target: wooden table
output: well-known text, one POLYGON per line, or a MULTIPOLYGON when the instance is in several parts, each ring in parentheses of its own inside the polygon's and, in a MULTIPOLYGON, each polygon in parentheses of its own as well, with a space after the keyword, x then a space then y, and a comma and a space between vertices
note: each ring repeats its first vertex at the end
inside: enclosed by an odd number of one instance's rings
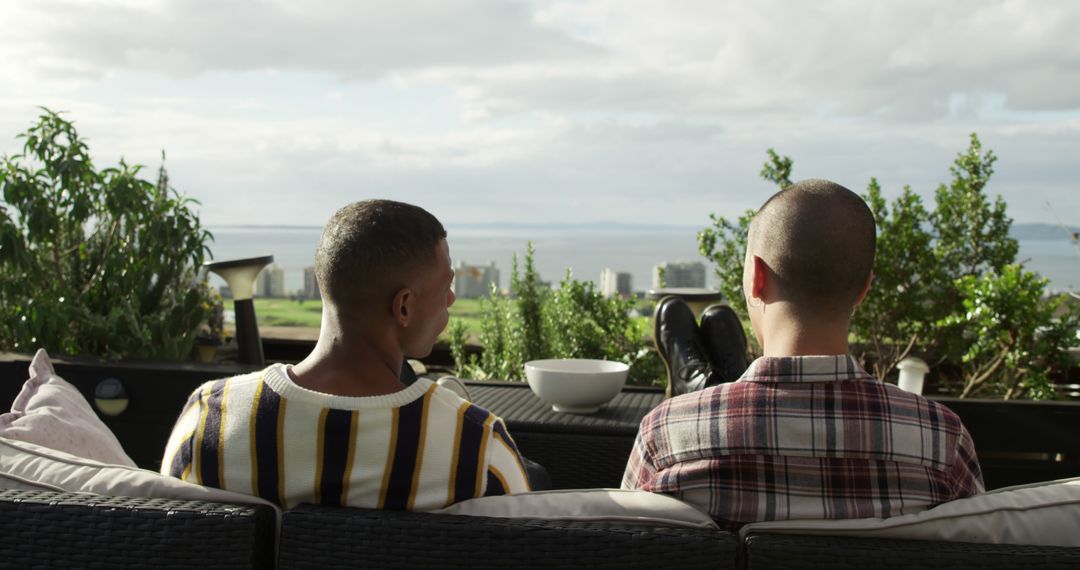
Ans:
POLYGON ((547 468, 552 477, 554 488, 601 488, 618 487, 641 420, 645 414, 663 400, 664 393, 658 388, 627 387, 611 402, 593 414, 558 413, 538 398, 525 383, 509 382, 471 382, 465 382, 474 403, 492 411, 503 419, 523 455, 547 468))

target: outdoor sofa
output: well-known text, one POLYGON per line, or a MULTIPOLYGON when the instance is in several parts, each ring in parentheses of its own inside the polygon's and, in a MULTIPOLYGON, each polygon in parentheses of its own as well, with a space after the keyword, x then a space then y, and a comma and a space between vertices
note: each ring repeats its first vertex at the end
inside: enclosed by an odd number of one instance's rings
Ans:
POLYGON ((0 566, 27 568, 224 568, 234 569, 293 568, 517 568, 576 567, 653 570, 668 567, 695 569, 735 568, 736 536, 716 530, 618 522, 486 517, 302 505, 283 514, 279 533, 275 531, 275 513, 272 507, 191 501, 121 498, 82 493, 0 490, 0 566))
POLYGON ((876 521, 792 521, 748 525, 737 535, 718 530, 702 513, 664 496, 644 494, 651 506, 668 501, 682 505, 678 520, 662 512, 615 508, 625 495, 613 490, 559 491, 468 501, 433 514, 303 505, 282 513, 260 499, 194 485, 138 468, 80 391, 56 375, 44 352, 31 363, 29 377, 7 414, 0 414, 0 566, 86 568, 143 567, 169 568, 434 567, 542 567, 565 566, 635 568, 827 568, 831 567, 1080 568, 1080 479, 1009 489, 949 503, 921 513, 876 521), (24 441, 66 429, 71 432, 53 442, 24 441))
POLYGON ((410 568, 529 568, 574 567, 631 569, 684 568, 798 569, 803 568, 1080 568, 1080 548, 978 544, 950 542, 752 533, 741 539, 722 531, 604 523, 482 517, 302 505, 283 514, 280 534, 274 533, 274 511, 265 506, 106 497, 101 495, 0 490, 0 566, 34 568, 238 568, 410 568))
POLYGON ((162 569, 219 568, 273 568, 276 533, 274 508, 266 506, 149 498, 115 497, 95 494, 13 489, 0 491, 0 567, 23 568, 131 568, 138 567, 162 569))

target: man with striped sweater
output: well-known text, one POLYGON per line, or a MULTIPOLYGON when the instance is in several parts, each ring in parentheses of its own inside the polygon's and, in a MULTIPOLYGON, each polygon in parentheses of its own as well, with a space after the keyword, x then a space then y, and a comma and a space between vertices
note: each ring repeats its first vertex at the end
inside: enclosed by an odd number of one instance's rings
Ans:
POLYGON ((529 485, 522 458, 501 419, 424 378, 405 387, 400 380, 404 358, 427 356, 448 321, 448 309, 454 301, 453 277, 445 230, 436 218, 419 207, 384 199, 353 203, 339 210, 325 226, 316 255, 315 270, 324 302, 320 336, 313 353, 295 366, 273 364, 260 372, 209 382, 191 394, 173 430, 162 461, 162 472, 195 483, 255 495, 287 508, 303 503, 428 511, 474 497, 529 491, 529 485))
MULTIPOLYGON (((671 494, 704 509, 730 531, 747 523, 769 520, 888 517, 912 512, 983 491, 981 471, 970 436, 956 415, 944 406, 872 378, 849 353, 848 330, 853 312, 870 289, 875 248, 875 221, 863 199, 840 185, 821 179, 798 182, 770 198, 754 216, 749 232, 742 284, 751 324, 764 353, 737 380, 669 399, 644 417, 622 481, 623 487, 671 494)), ((699 331, 689 308, 677 299, 657 309, 657 342, 672 375, 691 379, 723 363, 707 362, 709 351, 695 343, 743 342, 739 339, 709 338, 708 330, 699 331)))

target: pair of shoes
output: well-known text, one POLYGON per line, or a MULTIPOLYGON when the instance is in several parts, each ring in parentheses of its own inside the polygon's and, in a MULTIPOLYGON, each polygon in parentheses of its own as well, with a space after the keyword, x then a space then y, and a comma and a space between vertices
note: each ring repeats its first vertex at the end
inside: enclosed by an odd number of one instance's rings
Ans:
POLYGON ((667 396, 672 397, 737 379, 747 367, 745 334, 740 321, 731 308, 725 305, 713 305, 704 312, 700 328, 692 311, 684 300, 669 295, 658 302, 654 314, 654 342, 667 370, 668 381, 667 396))
POLYGON ((728 305, 713 305, 705 309, 701 317, 700 332, 701 343, 712 366, 716 383, 730 382, 739 378, 748 367, 746 336, 741 322, 734 310, 728 305))
POLYGON ((654 341, 658 352, 666 367, 668 380, 667 396, 672 397, 702 389, 706 386, 713 375, 712 368, 704 352, 700 342, 698 325, 692 311, 684 300, 673 296, 663 297, 657 304, 654 313, 654 341))

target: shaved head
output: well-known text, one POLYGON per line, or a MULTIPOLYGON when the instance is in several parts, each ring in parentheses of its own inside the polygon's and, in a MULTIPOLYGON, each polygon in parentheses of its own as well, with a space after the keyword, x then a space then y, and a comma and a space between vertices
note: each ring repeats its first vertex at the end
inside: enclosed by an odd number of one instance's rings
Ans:
POLYGON ((875 252, 876 229, 873 215, 861 197, 844 187, 826 180, 805 180, 794 184, 771 197, 754 216, 748 235, 748 254, 760 257, 775 274, 777 290, 798 313, 808 316, 832 316, 850 314, 864 288, 872 268, 875 252))

